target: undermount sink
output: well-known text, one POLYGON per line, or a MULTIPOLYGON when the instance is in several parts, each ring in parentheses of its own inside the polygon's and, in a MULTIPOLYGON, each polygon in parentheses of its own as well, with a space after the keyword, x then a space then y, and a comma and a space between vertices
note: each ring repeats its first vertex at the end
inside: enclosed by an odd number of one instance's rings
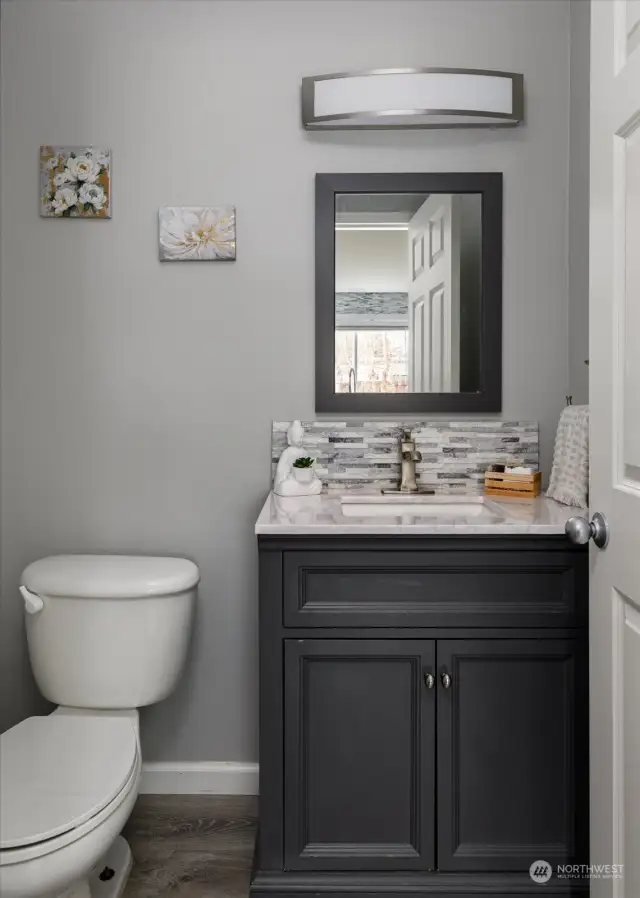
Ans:
POLYGON ((489 521, 501 517, 501 513, 494 503, 483 496, 442 496, 411 494, 399 494, 395 495, 369 496, 356 496, 346 495, 341 498, 342 515, 349 517, 396 516, 410 515, 415 517, 470 518, 489 521))

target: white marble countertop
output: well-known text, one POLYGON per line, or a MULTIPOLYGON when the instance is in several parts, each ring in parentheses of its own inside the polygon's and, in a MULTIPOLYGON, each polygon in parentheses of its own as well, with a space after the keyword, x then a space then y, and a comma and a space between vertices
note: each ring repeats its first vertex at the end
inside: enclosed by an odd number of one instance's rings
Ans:
POLYGON ((584 509, 565 506, 543 496, 533 499, 519 499, 456 495, 452 496, 438 495, 421 497, 420 504, 408 508, 405 496, 393 497, 393 501, 403 503, 402 509, 389 508, 389 514, 366 515, 366 508, 344 512, 343 495, 350 505, 384 501, 379 491, 369 487, 307 497, 285 498, 269 493, 255 526, 255 534, 262 535, 356 535, 394 534, 417 535, 431 534, 468 535, 488 535, 523 534, 552 535, 563 534, 566 521, 572 516, 586 513, 584 509), (442 502, 474 506, 467 513, 437 514, 429 515, 429 502, 442 506, 442 502))

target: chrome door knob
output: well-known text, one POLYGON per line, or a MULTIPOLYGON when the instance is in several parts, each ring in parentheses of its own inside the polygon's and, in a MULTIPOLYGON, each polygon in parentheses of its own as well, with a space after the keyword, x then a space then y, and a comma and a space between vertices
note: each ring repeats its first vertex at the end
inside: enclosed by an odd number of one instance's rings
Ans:
POLYGON ((566 523, 565 528, 565 532, 571 541, 577 544, 585 544, 592 538, 596 546, 601 549, 605 548, 609 540, 609 529, 607 521, 603 514, 595 512, 590 523, 586 518, 579 516, 571 517, 566 523))

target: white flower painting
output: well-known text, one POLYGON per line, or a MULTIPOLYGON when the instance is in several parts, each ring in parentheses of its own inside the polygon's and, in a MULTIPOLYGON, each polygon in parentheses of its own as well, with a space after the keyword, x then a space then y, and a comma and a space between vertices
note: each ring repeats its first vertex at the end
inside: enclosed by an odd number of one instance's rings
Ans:
POLYGON ((110 218, 111 155, 109 150, 90 147, 65 147, 43 146, 40 150, 40 175, 41 215, 45 217, 62 218, 76 217, 85 218, 110 218))
POLYGON ((159 240, 161 261, 199 261, 236 260, 236 218, 234 206, 189 206, 187 207, 161 207, 159 213, 159 240))

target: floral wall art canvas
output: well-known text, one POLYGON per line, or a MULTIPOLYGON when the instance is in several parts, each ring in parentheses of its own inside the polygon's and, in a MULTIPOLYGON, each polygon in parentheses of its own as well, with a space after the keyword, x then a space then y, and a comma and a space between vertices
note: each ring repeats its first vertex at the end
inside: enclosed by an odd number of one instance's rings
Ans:
POLYGON ((109 150, 90 147, 59 147, 47 145, 40 148, 40 177, 41 215, 45 217, 62 218, 110 218, 111 155, 109 150))
POLYGON ((159 213, 160 261, 195 261, 236 260, 236 223, 235 206, 225 206, 201 206, 161 207, 159 213))

